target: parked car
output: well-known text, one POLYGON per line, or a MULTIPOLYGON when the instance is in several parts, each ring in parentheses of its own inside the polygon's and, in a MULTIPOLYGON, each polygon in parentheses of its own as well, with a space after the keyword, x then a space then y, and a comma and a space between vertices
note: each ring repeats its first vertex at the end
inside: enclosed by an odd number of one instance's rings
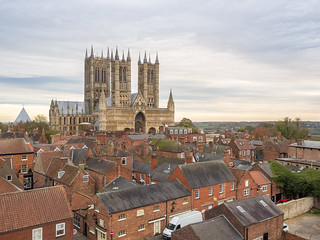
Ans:
POLYGON ((283 230, 284 232, 288 232, 289 230, 289 226, 285 223, 283 223, 283 230))
POLYGON ((291 200, 292 199, 281 199, 276 203, 278 204, 285 203, 291 200))

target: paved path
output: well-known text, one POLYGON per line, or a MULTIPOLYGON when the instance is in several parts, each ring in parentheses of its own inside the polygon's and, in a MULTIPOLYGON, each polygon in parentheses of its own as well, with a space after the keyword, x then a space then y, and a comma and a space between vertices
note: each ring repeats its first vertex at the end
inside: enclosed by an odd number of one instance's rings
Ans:
POLYGON ((287 223, 289 227, 289 232, 298 236, 302 237, 306 239, 315 240, 319 240, 320 238, 320 215, 310 214, 305 213, 303 214, 298 216, 294 218, 291 218, 285 221, 286 225, 287 223))

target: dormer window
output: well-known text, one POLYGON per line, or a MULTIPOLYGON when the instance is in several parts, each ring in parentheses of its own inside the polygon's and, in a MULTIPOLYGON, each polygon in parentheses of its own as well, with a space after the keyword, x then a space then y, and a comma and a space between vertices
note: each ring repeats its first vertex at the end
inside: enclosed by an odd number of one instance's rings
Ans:
POLYGON ((126 157, 122 157, 121 162, 122 165, 126 165, 127 161, 126 163, 126 157))
POLYGON ((70 150, 73 150, 76 149, 72 146, 71 145, 70 150))
POLYGON ((59 171, 58 173, 58 177, 59 179, 62 178, 63 174, 64 176, 65 171, 59 171))
POLYGON ((83 175, 83 181, 84 183, 89 182, 89 175, 83 175))

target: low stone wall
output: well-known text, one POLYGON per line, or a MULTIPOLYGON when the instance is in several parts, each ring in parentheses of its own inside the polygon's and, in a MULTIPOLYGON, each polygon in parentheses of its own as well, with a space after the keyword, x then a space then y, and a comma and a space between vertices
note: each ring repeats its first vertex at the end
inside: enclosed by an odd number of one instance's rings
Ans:
POLYGON ((314 198, 312 197, 307 197, 299 199, 296 200, 292 200, 286 203, 279 204, 278 206, 284 213, 284 219, 286 219, 294 217, 302 214, 310 210, 314 205, 314 198))
POLYGON ((295 235, 288 232, 283 232, 283 240, 306 240, 306 239, 295 235))
POLYGON ((314 208, 320 209, 320 198, 315 198, 314 201, 314 208))

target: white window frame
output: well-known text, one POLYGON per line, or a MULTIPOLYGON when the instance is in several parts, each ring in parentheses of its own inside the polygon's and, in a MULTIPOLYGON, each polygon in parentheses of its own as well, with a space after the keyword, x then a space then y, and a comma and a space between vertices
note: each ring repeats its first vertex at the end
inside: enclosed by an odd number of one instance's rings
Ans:
POLYGON ((245 180, 245 187, 248 187, 249 185, 249 180, 245 180))
POLYGON ((170 130, 170 134, 173 134, 173 130, 170 130))
POLYGON ((176 128, 175 130, 175 134, 178 134, 178 130, 176 128))
POLYGON ((145 230, 145 226, 146 225, 143 224, 139 225, 138 230, 138 231, 142 231, 145 230))
POLYGON ((247 155, 250 156, 250 150, 247 150, 247 155))
POLYGON ((182 134, 183 132, 181 128, 179 131, 179 134, 182 134))
POLYGON ((104 220, 103 219, 99 219, 99 225, 102 227, 104 227, 104 220))
POLYGON ((124 230, 120 230, 118 234, 119 239, 121 237, 126 236, 126 231, 124 230))
POLYGON ((22 166, 21 164, 21 173, 27 173, 28 171, 28 165, 27 164, 23 164, 22 166), (26 166, 26 171, 23 171, 23 166, 26 166))
POLYGON ((42 240, 43 238, 43 234, 42 227, 34 229, 32 231, 32 240, 42 240), (39 231, 40 229, 40 233, 37 233, 37 231, 39 231))
POLYGON ((193 136, 193 141, 197 141, 197 136, 193 136))
POLYGON ((122 157, 121 160, 121 165, 127 165, 127 161, 126 157, 122 157))
POLYGON ((156 212, 160 211, 159 205, 157 205, 153 207, 153 212, 156 212))
POLYGON ((63 236, 65 235, 65 223, 58 223, 60 224, 56 224, 56 237, 63 236), (63 233, 59 234, 58 235, 58 231, 60 231, 63 230, 63 233))
POLYGON ((252 151, 252 157, 254 157, 254 151, 252 151))
POLYGON ((245 156, 245 150, 242 150, 242 155, 245 156))
POLYGON ((83 175, 83 182, 85 183, 89 182, 89 175, 83 175))
POLYGON ((183 206, 184 204, 188 204, 189 200, 188 202, 188 198, 184 198, 182 202, 183 206))
POLYGON ((73 225, 78 228, 80 228, 80 223, 81 225, 80 221, 81 222, 80 216, 79 216, 76 214, 74 214, 73 225))
POLYGON ((266 192, 267 190, 267 186, 263 186, 262 189, 263 192, 266 192))
POLYGON ((145 215, 144 214, 144 209, 141 209, 137 210, 137 217, 145 215))
POLYGON ((183 151, 181 154, 181 158, 185 158, 185 153, 183 151))
POLYGON ((184 134, 187 134, 187 129, 184 129, 184 134))
POLYGON ((219 193, 223 193, 223 185, 221 184, 219 184, 219 193))
POLYGON ((27 161, 28 160, 28 156, 26 155, 22 155, 21 158, 22 161, 27 161))
POLYGON ((234 191, 234 182, 231 182, 231 191, 234 191))
POLYGON ((195 199, 199 199, 200 197, 200 190, 199 189, 195 189, 195 199))
POLYGON ((209 186, 209 196, 212 196, 213 194, 213 187, 211 186, 209 186))
POLYGON ((199 136, 199 142, 203 142, 203 137, 201 136, 199 136))
POLYGON ((118 221, 121 221, 126 220, 126 214, 120 214, 118 217, 118 221))
POLYGON ((244 196, 249 196, 250 194, 250 190, 249 189, 245 189, 244 192, 244 196))
POLYGON ((6 178, 7 181, 12 181, 12 175, 7 175, 6 178), (9 178, 10 178, 10 179, 9 180, 9 178))

